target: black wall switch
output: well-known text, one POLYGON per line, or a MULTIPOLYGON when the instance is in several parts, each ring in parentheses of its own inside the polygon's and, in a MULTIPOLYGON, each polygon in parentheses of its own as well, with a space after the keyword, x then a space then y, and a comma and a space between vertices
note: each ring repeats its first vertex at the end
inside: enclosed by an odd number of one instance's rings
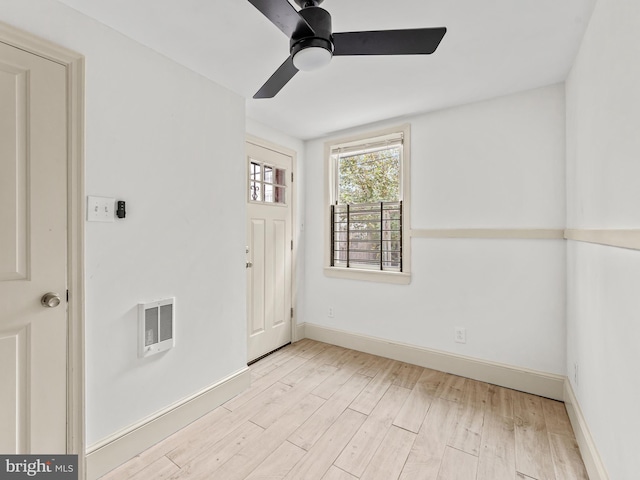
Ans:
POLYGON ((117 207, 116 214, 119 219, 125 218, 126 214, 125 207, 125 201, 117 201, 117 207))

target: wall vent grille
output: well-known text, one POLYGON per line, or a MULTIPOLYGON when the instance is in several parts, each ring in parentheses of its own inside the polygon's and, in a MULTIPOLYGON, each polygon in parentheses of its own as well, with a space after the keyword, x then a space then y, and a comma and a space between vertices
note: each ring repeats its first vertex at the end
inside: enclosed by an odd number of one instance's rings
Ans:
POLYGON ((174 298, 157 301, 138 304, 139 334, 139 357, 145 357, 165 351, 173 347, 175 343, 175 311, 174 306, 175 302, 174 298))

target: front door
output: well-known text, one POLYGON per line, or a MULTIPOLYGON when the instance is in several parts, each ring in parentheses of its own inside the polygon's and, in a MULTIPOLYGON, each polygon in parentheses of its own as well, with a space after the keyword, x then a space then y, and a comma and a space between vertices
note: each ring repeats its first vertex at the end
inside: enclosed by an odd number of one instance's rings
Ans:
POLYGON ((292 259, 292 200, 291 187, 292 157, 248 141, 247 146, 248 178, 247 273, 248 360, 251 361, 284 345, 291 341, 292 301, 291 269, 292 259))
POLYGON ((66 67, 0 42, 0 386, 0 453, 66 453, 67 393, 67 309, 66 305, 67 239, 67 167, 66 67))

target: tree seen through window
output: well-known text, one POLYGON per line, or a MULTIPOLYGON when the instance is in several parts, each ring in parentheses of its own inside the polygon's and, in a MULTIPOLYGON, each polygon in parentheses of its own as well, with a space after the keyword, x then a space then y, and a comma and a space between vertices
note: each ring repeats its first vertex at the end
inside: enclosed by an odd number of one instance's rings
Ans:
POLYGON ((392 202, 400 200, 400 146, 361 153, 352 154, 338 157, 338 204, 356 204, 380 202, 392 202))

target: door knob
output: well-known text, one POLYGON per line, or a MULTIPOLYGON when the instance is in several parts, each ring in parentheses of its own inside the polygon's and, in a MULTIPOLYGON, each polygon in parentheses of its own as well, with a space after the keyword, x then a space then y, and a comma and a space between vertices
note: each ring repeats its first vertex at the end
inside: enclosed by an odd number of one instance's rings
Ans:
POLYGON ((54 308, 58 306, 61 302, 61 299, 58 293, 49 292, 42 296, 41 300, 41 304, 45 307, 50 308, 54 308))

